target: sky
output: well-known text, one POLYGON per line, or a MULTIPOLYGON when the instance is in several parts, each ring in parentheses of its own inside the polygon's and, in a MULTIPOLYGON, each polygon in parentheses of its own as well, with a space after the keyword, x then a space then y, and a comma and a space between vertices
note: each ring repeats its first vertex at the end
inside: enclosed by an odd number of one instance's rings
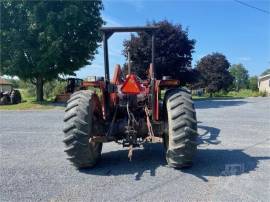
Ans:
MULTIPOLYGON (((163 20, 165 19, 175 24, 181 24, 184 29, 188 28, 189 38, 196 40, 195 51, 193 54, 193 67, 200 58, 214 52, 219 52, 224 54, 231 64, 236 64, 241 63, 248 69, 250 76, 259 75, 266 69, 270 68, 270 0, 258 1, 243 1, 243 2, 255 7, 269 12, 262 12, 256 9, 245 6, 234 0, 215 0, 210 1, 200 0, 190 0, 188 1, 176 0, 103 0, 104 8, 102 12, 102 17, 106 22, 106 26, 144 26, 147 22, 163 20)), ((121 65, 126 61, 122 54, 123 46, 123 39, 130 39, 130 34, 121 33, 119 34, 114 34, 109 40, 110 75, 112 76, 115 64, 121 65)), ((104 76, 103 53, 101 46, 92 64, 84 67, 77 71, 77 77, 82 78, 95 75, 100 76, 104 76)))

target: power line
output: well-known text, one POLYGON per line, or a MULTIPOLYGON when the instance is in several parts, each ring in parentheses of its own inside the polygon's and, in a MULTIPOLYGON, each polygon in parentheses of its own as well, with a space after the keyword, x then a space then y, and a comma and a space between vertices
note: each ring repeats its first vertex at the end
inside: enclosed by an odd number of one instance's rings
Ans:
POLYGON ((252 8, 265 13, 268 14, 270 14, 270 11, 259 8, 246 3, 238 0, 233 0, 236 2, 243 5, 248 7, 251 8, 252 8))

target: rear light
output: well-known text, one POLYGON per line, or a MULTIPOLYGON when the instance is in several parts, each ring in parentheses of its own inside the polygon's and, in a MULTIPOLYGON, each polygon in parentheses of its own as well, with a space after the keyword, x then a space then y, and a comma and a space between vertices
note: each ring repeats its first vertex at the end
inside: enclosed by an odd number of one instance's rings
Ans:
POLYGON ((129 74, 131 75, 128 75, 122 87, 121 88, 122 93, 129 94, 139 94, 142 90, 142 89, 139 82, 137 80, 136 76, 133 74, 129 74))

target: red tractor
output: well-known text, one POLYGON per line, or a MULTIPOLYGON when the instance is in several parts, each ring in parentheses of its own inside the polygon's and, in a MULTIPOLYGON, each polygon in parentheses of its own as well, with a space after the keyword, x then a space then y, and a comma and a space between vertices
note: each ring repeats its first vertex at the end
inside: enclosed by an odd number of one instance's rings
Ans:
POLYGON ((65 137, 63 141, 66 146, 65 151, 69 157, 68 159, 78 168, 84 168, 93 167, 101 157, 102 143, 114 141, 121 144, 125 147, 129 147, 128 157, 131 159, 133 147, 137 147, 146 142, 164 142, 166 160, 169 166, 180 168, 190 166, 197 149, 196 139, 198 135, 197 128, 196 114, 191 96, 190 91, 185 88, 180 88, 180 81, 171 79, 167 75, 160 80, 156 80, 155 57, 155 32, 159 27, 102 27, 101 31, 103 35, 104 60, 105 68, 105 78, 96 79, 95 81, 84 81, 82 85, 85 87, 94 87, 100 89, 101 95, 89 90, 81 90, 73 93, 67 103, 64 119, 64 129, 65 137), (110 80, 108 54, 108 39, 114 32, 148 32, 152 37, 152 56, 148 71, 149 72, 148 79, 142 80, 134 74, 129 72, 126 76, 123 76, 120 65, 116 65, 114 75, 112 80, 110 80), (163 100, 161 97, 161 89, 165 92, 163 100))

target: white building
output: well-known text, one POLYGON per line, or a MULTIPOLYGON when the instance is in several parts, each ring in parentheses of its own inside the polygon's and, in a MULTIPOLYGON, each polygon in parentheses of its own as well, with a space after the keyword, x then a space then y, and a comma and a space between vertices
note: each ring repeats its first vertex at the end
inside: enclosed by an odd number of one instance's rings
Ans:
POLYGON ((258 78, 258 87, 260 92, 266 92, 269 96, 270 94, 270 74, 268 74, 263 76, 262 76, 258 78))
POLYGON ((0 78, 0 92, 9 91, 13 90, 12 89, 12 84, 6 80, 2 78, 0 78))

